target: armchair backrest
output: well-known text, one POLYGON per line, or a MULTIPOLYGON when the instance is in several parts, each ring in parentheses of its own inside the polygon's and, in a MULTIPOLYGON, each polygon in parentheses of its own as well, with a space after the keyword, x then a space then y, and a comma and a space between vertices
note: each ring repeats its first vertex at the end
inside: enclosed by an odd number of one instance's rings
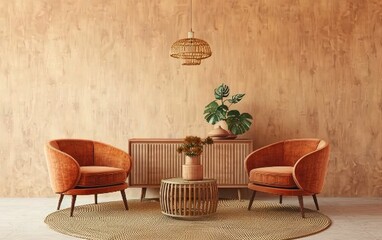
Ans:
POLYGON ((54 141, 57 145, 59 150, 63 152, 64 152, 72 157, 77 161, 80 166, 90 166, 94 165, 94 146, 93 141, 86 140, 68 139, 62 139, 54 141))
POLYGON ((72 188, 76 185, 79 180, 80 176, 80 166, 74 158, 68 154, 60 150, 59 147, 58 141, 49 141, 45 146, 45 152, 48 169, 50 181, 52 188, 55 193, 62 193, 72 188))
POLYGON ((293 140, 288 140, 284 141, 284 149, 283 160, 283 164, 287 166, 294 166, 297 161, 302 157, 307 154, 316 150, 320 142, 320 139, 291 139, 293 140))
POLYGON ((245 165, 248 175, 251 170, 255 168, 275 166, 294 166, 299 159, 309 153, 313 152, 319 148, 321 148, 326 145, 325 141, 318 139, 291 139, 274 143, 263 147, 256 150, 249 154, 245 160, 245 165))
POLYGON ((299 188, 309 192, 316 193, 316 194, 321 192, 323 187, 328 168, 329 158, 329 154, 330 148, 328 143, 324 141, 320 141, 319 145, 318 145, 316 150, 311 152, 299 159, 295 165, 293 175, 294 180, 299 188))

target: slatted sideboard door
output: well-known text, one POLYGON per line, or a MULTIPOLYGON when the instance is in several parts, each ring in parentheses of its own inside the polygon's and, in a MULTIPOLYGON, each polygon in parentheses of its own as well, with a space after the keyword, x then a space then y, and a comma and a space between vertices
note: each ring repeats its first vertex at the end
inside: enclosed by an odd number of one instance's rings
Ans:
MULTIPOLYGON (((130 187, 137 187, 142 188, 142 194, 141 198, 145 197, 146 188, 159 188, 162 179, 181 177, 182 164, 184 164, 184 155, 177 153, 176 149, 182 143, 183 139, 129 139, 129 153, 133 159, 133 166, 129 178, 129 183, 130 187)), ((218 188, 247 188, 248 178, 244 166, 244 160, 248 154, 252 151, 253 144, 253 140, 239 140, 215 140, 213 145, 204 145, 204 151, 201 158, 201 162, 203 166, 203 174, 204 178, 213 178, 217 180, 218 188)))

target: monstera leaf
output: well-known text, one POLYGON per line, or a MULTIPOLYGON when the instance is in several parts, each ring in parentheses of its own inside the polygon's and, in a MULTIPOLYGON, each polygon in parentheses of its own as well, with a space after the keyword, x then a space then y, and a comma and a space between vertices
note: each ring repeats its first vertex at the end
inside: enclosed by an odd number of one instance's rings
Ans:
POLYGON ((219 87, 214 90, 214 94, 216 99, 218 100, 222 100, 224 97, 228 97, 229 95, 229 91, 230 91, 228 86, 224 84, 221 84, 219 87))
POLYGON ((229 129, 233 134, 238 135, 242 134, 247 131, 248 131, 250 126, 252 122, 250 121, 253 119, 251 115, 247 113, 240 114, 240 112, 236 110, 232 110, 227 113, 227 117, 226 121, 229 129))
POLYGON ((225 119, 228 108, 226 105, 219 105, 217 102, 213 101, 212 102, 208 104, 205 108, 204 112, 205 116, 204 118, 211 124, 214 124, 219 121, 225 119))
POLYGON ((233 98, 229 99, 228 98, 228 102, 232 104, 235 104, 239 102, 245 95, 246 94, 237 94, 231 97, 233 98))

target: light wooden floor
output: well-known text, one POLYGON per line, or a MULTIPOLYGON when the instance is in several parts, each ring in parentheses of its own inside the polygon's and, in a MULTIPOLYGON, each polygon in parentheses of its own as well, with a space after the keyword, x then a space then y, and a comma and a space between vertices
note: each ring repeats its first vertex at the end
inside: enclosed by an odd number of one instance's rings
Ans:
MULTIPOLYGON (((317 240, 328 239, 332 240, 353 239, 382 240, 382 198, 328 198, 318 197, 321 212, 329 216, 333 222, 332 226, 328 229, 315 235, 304 238, 302 239, 313 239, 317 240)), ((0 198, 0 239, 10 239, 14 240, 21 239, 41 240, 45 239, 66 240, 75 238, 64 235, 51 230, 45 225, 44 220, 47 215, 55 210, 58 198, 0 198)), ((99 195, 98 202, 120 200, 120 195, 99 195)), ((78 205, 91 203, 94 199, 89 196, 79 196, 77 199, 78 205)), ((297 198, 288 197, 284 199, 284 204, 293 204, 298 205, 297 198)), ((312 199, 307 197, 304 200, 306 208, 314 209, 314 204, 312 199)), ((278 197, 260 196, 260 200, 278 201, 278 197)), ((61 208, 66 208, 70 206, 70 198, 65 198, 61 208)))

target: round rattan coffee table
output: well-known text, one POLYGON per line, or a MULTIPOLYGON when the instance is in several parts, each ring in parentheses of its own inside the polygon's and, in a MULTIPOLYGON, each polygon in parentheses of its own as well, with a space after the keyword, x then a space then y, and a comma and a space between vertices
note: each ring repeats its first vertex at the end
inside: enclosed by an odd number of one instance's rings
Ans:
POLYGON ((160 204, 162 213, 171 217, 188 218, 193 218, 205 216, 216 212, 218 200, 218 192, 216 179, 208 179, 193 181, 188 181, 181 178, 173 178, 169 179, 165 179, 161 181, 160 194, 160 204))

